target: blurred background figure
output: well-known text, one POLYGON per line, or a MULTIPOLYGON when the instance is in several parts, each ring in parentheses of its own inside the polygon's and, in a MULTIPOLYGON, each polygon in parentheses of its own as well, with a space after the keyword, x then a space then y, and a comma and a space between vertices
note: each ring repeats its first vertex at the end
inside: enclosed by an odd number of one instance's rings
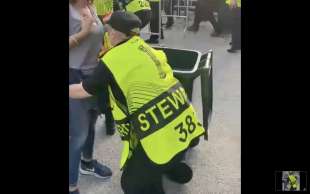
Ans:
POLYGON ((213 27, 214 31, 210 35, 215 37, 220 35, 222 31, 222 30, 216 19, 214 15, 214 12, 217 12, 219 8, 219 0, 198 0, 195 7, 195 10, 194 23, 186 30, 196 32, 200 29, 199 28, 200 22, 205 21, 209 21, 213 27))
POLYGON ((133 13, 138 16, 142 23, 141 27, 139 28, 141 29, 143 28, 150 23, 152 14, 152 13, 149 0, 119 0, 123 9, 129 12, 133 13))
POLYGON ((97 14, 100 19, 103 23, 107 23, 106 22, 110 17, 113 12, 120 9, 118 0, 94 0, 94 4, 96 8, 97 14))
POLYGON ((150 24, 151 33, 158 33, 156 34, 151 34, 150 38, 144 42, 147 42, 145 43, 155 44, 159 43, 159 38, 160 26, 162 24, 159 24, 160 20, 160 5, 159 7, 160 0, 149 0, 152 13, 150 24))
POLYGON ((241 49, 241 0, 226 0, 227 5, 228 4, 231 11, 232 24, 231 27, 231 49, 230 47, 227 51, 231 53, 235 53, 236 51, 241 49))
MULTIPOLYGON (((177 4, 177 0, 164 0, 163 3, 164 10, 167 16, 168 15, 173 15, 173 9, 176 4, 177 4)), ((168 29, 172 27, 174 23, 174 18, 172 17, 167 17, 166 29, 168 29)))

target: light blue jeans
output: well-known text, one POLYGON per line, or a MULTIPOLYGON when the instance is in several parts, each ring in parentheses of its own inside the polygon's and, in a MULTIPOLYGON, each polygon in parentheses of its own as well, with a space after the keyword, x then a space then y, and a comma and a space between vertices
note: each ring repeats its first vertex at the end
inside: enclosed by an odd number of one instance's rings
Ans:
MULTIPOLYGON (((92 97, 84 99, 73 99, 69 98, 69 151, 69 186, 77 186, 79 174, 79 168, 81 156, 86 159, 92 159, 93 155, 94 144, 95 130, 95 124, 98 116, 97 101, 95 97, 92 97)), ((74 72, 69 76, 70 80, 72 77, 78 77, 82 78, 78 71, 74 72)), ((70 83, 78 82, 77 80, 73 81, 71 80, 70 83)))

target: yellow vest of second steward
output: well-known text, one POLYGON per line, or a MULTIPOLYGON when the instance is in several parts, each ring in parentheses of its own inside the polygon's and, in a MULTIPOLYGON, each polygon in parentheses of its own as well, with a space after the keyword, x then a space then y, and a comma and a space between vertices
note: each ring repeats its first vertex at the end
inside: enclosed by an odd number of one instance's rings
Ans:
POLYGON ((121 158, 121 169, 131 154, 130 147, 132 140, 140 142, 149 159, 157 164, 164 164, 168 162, 178 153, 188 148, 191 140, 205 133, 205 131, 198 119, 195 111, 188 99, 184 89, 178 80, 173 76, 173 72, 170 66, 168 65, 166 56, 163 51, 153 49, 148 45, 138 36, 135 36, 124 43, 114 47, 103 56, 102 60, 107 66, 112 73, 116 82, 126 99, 126 105, 119 102, 115 97, 110 87, 109 90, 113 115, 116 122, 116 127, 124 143, 123 152, 121 158))
POLYGON ((94 4, 96 8, 97 12, 97 15, 103 15, 103 16, 108 14, 112 12, 113 12, 113 0, 94 0, 94 4))
MULTIPOLYGON (((240 9, 241 5, 241 0, 237 0, 237 7, 239 7, 240 9)), ((226 0, 226 4, 230 5, 230 1, 232 0, 226 0)))
POLYGON ((297 187, 297 180, 295 176, 293 175, 289 175, 289 180, 292 187, 296 189, 297 187))
POLYGON ((137 11, 144 10, 151 10, 149 2, 146 0, 134 0, 130 1, 125 7, 127 9, 125 10, 132 13, 136 13, 137 11))

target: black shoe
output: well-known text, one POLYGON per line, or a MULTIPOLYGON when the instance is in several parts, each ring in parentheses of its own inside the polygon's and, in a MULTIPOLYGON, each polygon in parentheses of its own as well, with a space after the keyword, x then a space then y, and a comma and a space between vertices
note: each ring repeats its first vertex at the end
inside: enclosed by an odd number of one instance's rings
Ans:
POLYGON ((183 184, 187 183, 192 179, 193 175, 192 169, 186 164, 181 162, 179 163, 178 163, 170 170, 166 172, 165 173, 168 178, 173 181, 178 183, 183 184))
POLYGON ((227 52, 231 53, 235 53, 239 50, 241 50, 241 48, 235 48, 231 47, 230 49, 227 49, 227 52))
POLYGON ((145 40, 146 43, 153 44, 158 44, 159 42, 159 40, 157 39, 153 39, 152 38, 145 40))
POLYGON ((197 138, 195 139, 194 139, 190 142, 189 147, 191 148, 195 147, 199 144, 200 140, 201 139, 197 138))
POLYGON ((195 25, 193 25, 189 27, 186 29, 189 31, 195 32, 198 32, 199 28, 199 26, 195 25))
POLYGON ((77 189, 74 191, 69 191, 69 194, 80 194, 79 190, 77 189))
POLYGON ((93 160, 90 162, 86 162, 82 160, 81 162, 80 169, 80 173, 84 175, 92 175, 98 178, 103 179, 107 179, 111 177, 112 175, 112 170, 108 167, 98 162, 96 161, 98 160, 93 160))

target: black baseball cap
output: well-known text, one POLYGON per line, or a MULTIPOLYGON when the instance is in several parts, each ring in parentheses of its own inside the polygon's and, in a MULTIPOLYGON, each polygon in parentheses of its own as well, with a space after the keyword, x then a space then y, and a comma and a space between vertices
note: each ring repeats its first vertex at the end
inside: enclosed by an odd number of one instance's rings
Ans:
POLYGON ((125 35, 129 35, 131 31, 132 32, 139 33, 142 23, 140 19, 133 13, 128 12, 124 11, 117 11, 113 12, 108 22, 106 23, 108 24, 114 29, 121 32, 127 34, 125 35))

